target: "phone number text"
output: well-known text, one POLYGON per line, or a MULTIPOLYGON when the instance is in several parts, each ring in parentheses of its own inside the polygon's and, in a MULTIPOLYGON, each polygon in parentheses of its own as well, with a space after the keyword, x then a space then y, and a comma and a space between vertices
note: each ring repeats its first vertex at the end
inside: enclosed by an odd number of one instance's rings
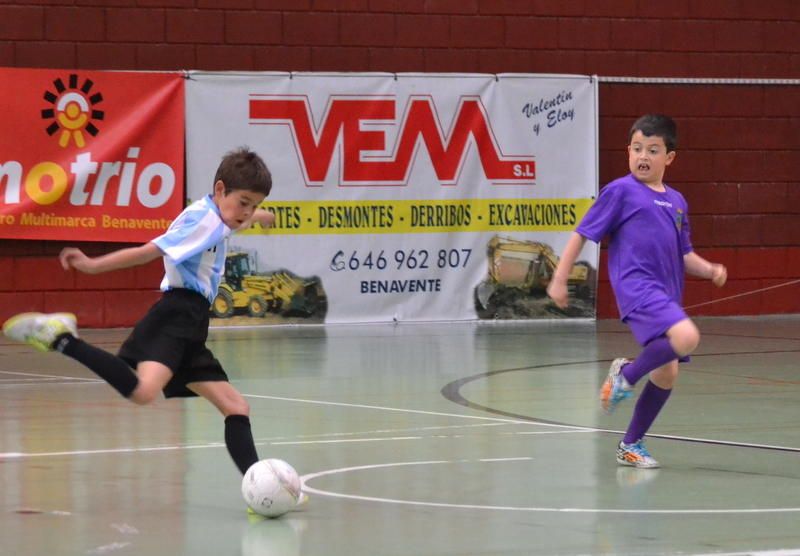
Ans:
POLYGON ((382 270, 423 269, 436 268, 443 269, 447 268, 454 269, 465 268, 470 258, 472 249, 466 248, 459 249, 454 248, 435 251, 424 249, 397 250, 388 252, 384 250, 361 252, 356 250, 349 253, 340 250, 331 258, 330 267, 332 271, 382 270))

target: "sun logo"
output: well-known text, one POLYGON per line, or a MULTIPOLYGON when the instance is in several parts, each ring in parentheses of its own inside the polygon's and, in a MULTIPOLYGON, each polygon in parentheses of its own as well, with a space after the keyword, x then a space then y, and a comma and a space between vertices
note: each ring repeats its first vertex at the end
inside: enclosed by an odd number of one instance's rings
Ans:
POLYGON ((86 78, 78 89, 78 74, 70 74, 68 80, 68 86, 65 86, 62 78, 57 78, 53 83, 56 92, 48 90, 44 92, 44 99, 53 107, 41 110, 41 117, 46 120, 54 120, 45 128, 48 135, 52 136, 60 132, 58 139, 59 145, 63 148, 67 148, 72 140, 77 148, 83 148, 86 143, 84 132, 96 137, 100 130, 94 125, 93 121, 104 119, 104 112, 93 107, 102 101, 104 96, 99 92, 92 94, 91 90, 94 84, 90 79, 86 78))

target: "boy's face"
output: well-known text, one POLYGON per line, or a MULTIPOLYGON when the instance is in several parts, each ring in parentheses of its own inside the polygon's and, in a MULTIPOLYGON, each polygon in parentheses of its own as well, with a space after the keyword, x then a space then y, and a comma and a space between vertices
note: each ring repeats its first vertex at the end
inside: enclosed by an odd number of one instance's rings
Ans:
POLYGON ((661 186, 666 167, 672 163, 676 155, 675 151, 667 152, 667 148, 662 137, 658 136, 645 136, 642 132, 637 130, 632 137, 628 148, 630 172, 640 181, 650 186, 661 186))
POLYGON ((217 181, 214 186, 214 191, 213 200, 219 209, 223 222, 230 228, 234 230, 240 228, 243 223, 251 217, 258 206, 266 196, 255 192, 246 190, 234 190, 226 194, 225 191, 225 184, 221 181, 217 181))

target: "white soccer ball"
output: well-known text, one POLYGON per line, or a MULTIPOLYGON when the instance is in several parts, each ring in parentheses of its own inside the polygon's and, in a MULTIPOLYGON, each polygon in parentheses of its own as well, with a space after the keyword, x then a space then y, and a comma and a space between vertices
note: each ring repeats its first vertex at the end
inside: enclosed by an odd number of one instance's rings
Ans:
POLYGON ((242 481, 242 494, 247 505, 258 514, 268 517, 276 517, 284 514, 296 506, 301 492, 301 479, 293 467, 285 461, 278 459, 264 459, 252 465, 245 474, 242 481))

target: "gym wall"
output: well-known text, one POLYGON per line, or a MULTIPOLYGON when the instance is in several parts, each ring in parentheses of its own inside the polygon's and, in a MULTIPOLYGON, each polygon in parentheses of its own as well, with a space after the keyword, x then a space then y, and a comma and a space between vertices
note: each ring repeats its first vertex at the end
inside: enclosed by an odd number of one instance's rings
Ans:
MULTIPOLYGON (((800 4, 794 0, 674 0, 670 2, 624 0, 5 0, 0 7, 0 66, 68 69, 353 71, 500 72, 595 74, 600 76, 600 185, 628 171, 625 150, 629 125, 644 112, 664 112, 679 123, 678 157, 667 173, 667 181, 688 197, 694 245, 699 254, 728 265, 729 283, 718 291, 706 281, 687 281, 686 306, 783 284, 800 278, 800 4)), ((56 242, 0 240, 0 319, 25 310, 68 310, 76 312, 84 327, 130 326, 158 296, 161 264, 96 276, 63 273, 55 257, 64 244, 56 242)), ((744 315, 800 312, 800 287, 796 284, 695 308, 693 315, 744 315)), ((598 302, 598 318, 616 318, 615 301, 603 269, 598 302)), ((93 255, 120 248, 120 244, 79 244, 93 255)))

